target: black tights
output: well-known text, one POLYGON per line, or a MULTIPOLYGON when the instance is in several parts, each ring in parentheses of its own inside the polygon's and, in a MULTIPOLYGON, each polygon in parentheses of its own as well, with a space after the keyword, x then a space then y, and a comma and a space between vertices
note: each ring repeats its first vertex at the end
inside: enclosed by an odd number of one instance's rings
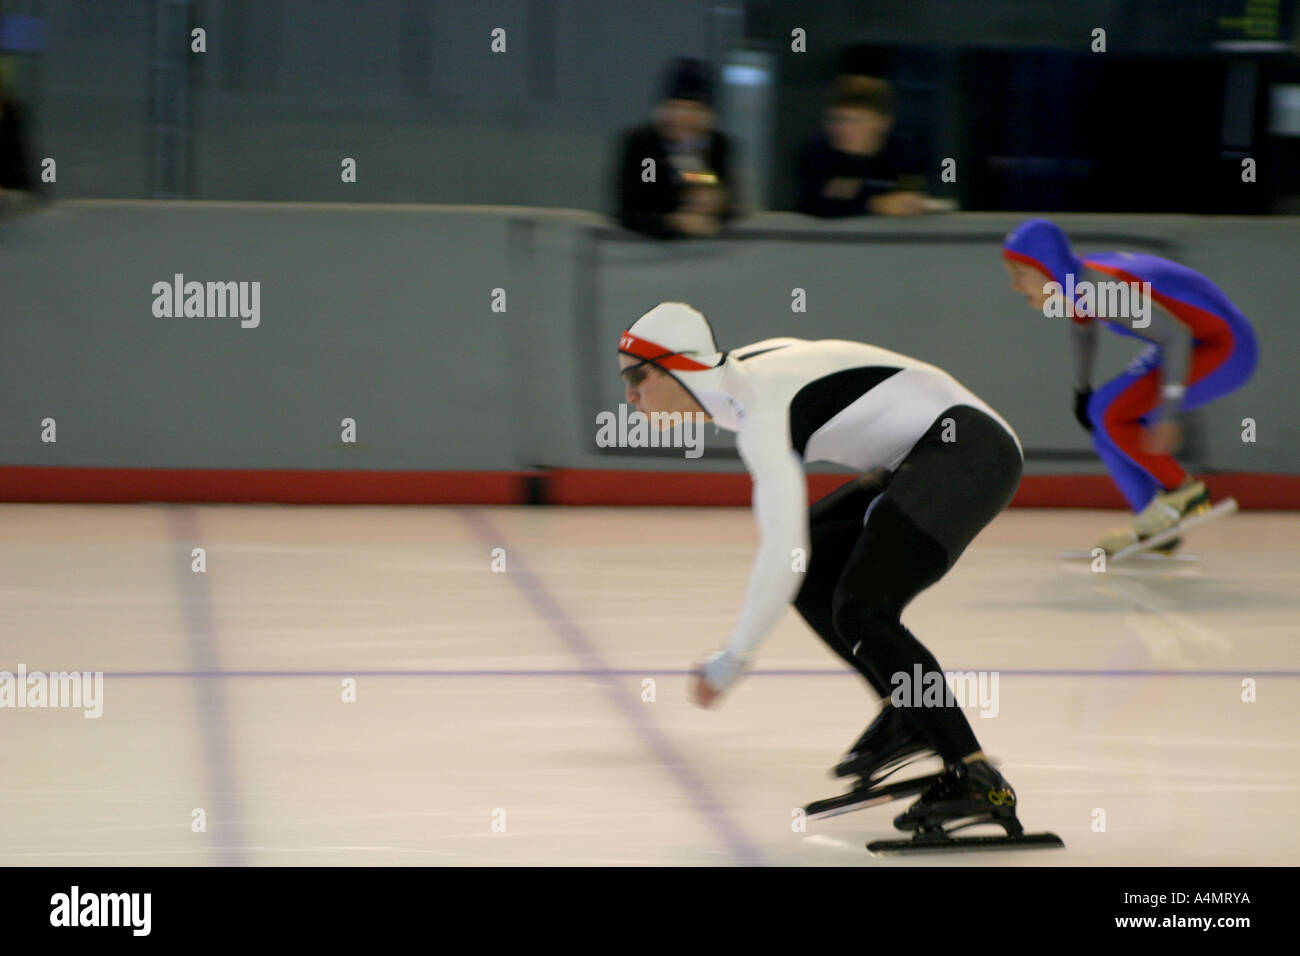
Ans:
MULTIPOLYGON (((934 657, 901 622, 901 613, 911 600, 945 574, 979 531, 1007 506, 1019 482, 1023 461, 1013 438, 987 414, 966 405, 946 410, 892 474, 870 473, 850 482, 814 504, 810 511, 810 562, 795 607, 831 650, 858 672, 882 699, 893 692, 892 675, 905 674, 912 680, 917 664, 925 675, 942 671, 934 657)), ((947 706, 909 708, 909 713, 945 761, 954 761, 980 748, 968 721, 946 693, 947 706)))

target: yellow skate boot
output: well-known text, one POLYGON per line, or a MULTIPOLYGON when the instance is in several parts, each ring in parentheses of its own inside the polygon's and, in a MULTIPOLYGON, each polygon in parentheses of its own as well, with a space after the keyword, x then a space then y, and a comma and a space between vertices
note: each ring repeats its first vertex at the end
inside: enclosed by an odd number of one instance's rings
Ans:
POLYGON ((1114 554, 1135 543, 1139 540, 1135 531, 1130 526, 1111 529, 1102 536, 1097 546, 1104 550, 1108 555, 1114 554))
MULTIPOLYGON (((1159 492, 1145 508, 1135 516, 1129 527, 1112 529, 1104 534, 1098 545, 1110 555, 1141 541, 1167 530, 1177 524, 1183 517, 1208 510, 1210 506, 1208 492, 1203 482, 1190 478, 1177 489, 1159 492)), ((1151 550, 1163 553, 1171 553, 1181 545, 1181 538, 1175 538, 1151 550)))
POLYGON ((1138 539, 1142 540, 1167 530, 1187 516, 1208 510, 1210 506, 1208 492, 1203 482, 1189 478, 1178 488, 1168 491, 1160 491, 1144 509, 1134 518, 1133 529, 1138 539))

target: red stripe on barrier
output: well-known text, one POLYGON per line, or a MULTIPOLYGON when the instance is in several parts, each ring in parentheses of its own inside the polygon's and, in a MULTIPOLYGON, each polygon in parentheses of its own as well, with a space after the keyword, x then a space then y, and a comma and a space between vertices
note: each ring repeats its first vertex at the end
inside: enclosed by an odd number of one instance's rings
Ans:
POLYGON ((330 471, 308 470, 146 469, 0 466, 0 501, 116 503, 151 501, 178 502, 256 502, 314 504, 518 504, 528 502, 528 481, 536 472, 420 471, 330 471))
POLYGON ((546 502, 560 505, 600 505, 737 506, 750 504, 752 482, 746 473, 702 473, 694 474, 665 472, 558 469, 547 474, 546 502))
MULTIPOLYGON (((580 506, 749 506, 752 484, 746 473, 635 471, 595 469, 557 469, 544 472, 141 469, 11 466, 0 468, 0 501, 111 503, 155 501, 186 502, 334 504, 522 504, 530 501, 529 482, 540 482, 540 501, 550 504, 580 506)), ((1025 475, 1011 506, 1016 507, 1091 508, 1120 509, 1127 507, 1111 480, 1105 475, 1025 475)), ((1234 496, 1244 510, 1300 510, 1300 474, 1233 473, 1203 476, 1214 500, 1234 496)), ((814 501, 850 479, 845 474, 810 474, 809 501, 814 501)))

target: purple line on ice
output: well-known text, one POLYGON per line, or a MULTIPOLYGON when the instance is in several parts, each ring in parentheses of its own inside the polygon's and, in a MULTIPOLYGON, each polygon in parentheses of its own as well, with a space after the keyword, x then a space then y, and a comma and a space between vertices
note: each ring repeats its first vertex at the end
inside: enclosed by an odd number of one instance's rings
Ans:
MULTIPOLYGON (((607 697, 703 815, 719 833, 731 853, 746 865, 764 865, 765 861, 761 850, 746 834, 663 731, 649 719, 640 700, 608 679, 601 682, 607 697)), ((507 547, 510 553, 511 567, 510 575, 573 656, 587 665, 582 672, 586 676, 612 677, 615 672, 605 664, 598 650, 581 628, 554 599, 547 588, 520 557, 520 549, 508 547, 507 536, 481 510, 459 509, 460 514, 478 537, 489 547, 507 547)))
MULTIPOLYGON (((198 717, 206 778, 206 819, 222 842, 215 846, 220 866, 243 865, 243 831, 225 701, 219 685, 201 679, 197 686, 198 717)), ((193 572, 190 567, 191 550, 199 540, 196 508, 167 508, 168 521, 176 551, 178 585, 183 607, 191 661, 194 669, 189 676, 196 677, 218 673, 215 649, 216 631, 204 582, 204 575, 193 572)))

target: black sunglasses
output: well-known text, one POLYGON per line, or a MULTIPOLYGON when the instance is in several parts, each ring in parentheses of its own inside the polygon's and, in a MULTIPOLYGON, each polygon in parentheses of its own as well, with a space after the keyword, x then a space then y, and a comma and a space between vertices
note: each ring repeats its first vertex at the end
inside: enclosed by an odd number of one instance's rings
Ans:
POLYGON ((651 363, 651 360, 645 360, 639 364, 628 366, 620 370, 620 376, 624 377, 627 383, 632 387, 636 387, 643 383, 648 375, 648 370, 644 367, 647 363, 651 363))
POLYGON ((625 378, 629 385, 636 388, 648 377, 648 369, 643 368, 648 364, 658 367, 658 360, 684 354, 683 352, 671 352, 649 358, 644 358, 639 363, 622 368, 619 374, 625 378))

